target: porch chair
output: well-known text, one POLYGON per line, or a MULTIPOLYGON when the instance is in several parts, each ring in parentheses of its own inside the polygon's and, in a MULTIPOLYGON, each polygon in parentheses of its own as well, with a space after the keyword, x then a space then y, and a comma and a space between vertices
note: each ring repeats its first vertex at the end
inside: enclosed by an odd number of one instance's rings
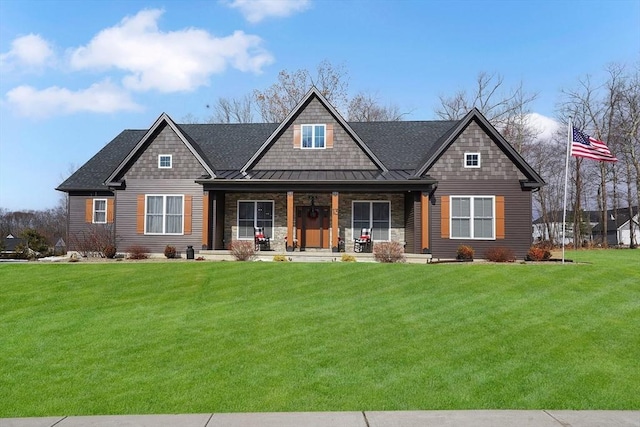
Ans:
POLYGON ((270 250, 270 238, 264 235, 264 227, 254 227, 254 233, 255 249, 256 251, 265 250, 270 250))
POLYGON ((373 244, 372 232, 372 228, 362 228, 360 236, 354 239, 354 252, 365 252, 369 253, 372 252, 373 244))

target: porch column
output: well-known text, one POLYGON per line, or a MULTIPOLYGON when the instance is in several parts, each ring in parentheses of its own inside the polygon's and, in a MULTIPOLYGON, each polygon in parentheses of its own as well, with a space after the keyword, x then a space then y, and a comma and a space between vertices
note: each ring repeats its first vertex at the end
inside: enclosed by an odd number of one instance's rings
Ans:
POLYGON ((204 190, 202 201, 202 249, 209 249, 211 222, 209 198, 209 192, 204 190))
POLYGON ((287 191, 287 234, 286 251, 290 252, 294 250, 294 214, 294 195, 293 191, 287 191))
POLYGON ((430 253, 429 242, 429 192, 421 192, 421 243, 422 253, 430 253))
POLYGON ((339 220, 339 192, 332 192, 331 199, 331 244, 332 252, 339 252, 339 243, 338 239, 339 235, 339 230, 338 226, 339 220))

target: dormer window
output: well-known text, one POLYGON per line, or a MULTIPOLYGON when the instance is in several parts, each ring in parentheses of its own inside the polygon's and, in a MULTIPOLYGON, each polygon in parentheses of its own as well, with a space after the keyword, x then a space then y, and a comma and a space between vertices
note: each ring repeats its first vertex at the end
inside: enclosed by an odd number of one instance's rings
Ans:
POLYGON ((480 168, 480 153, 465 153, 464 166, 466 168, 480 168))
POLYGON ((162 169, 167 169, 172 168, 172 155, 161 154, 158 158, 158 167, 162 169))
POLYGON ((301 147, 304 149, 324 149, 325 145, 326 125, 316 124, 302 124, 301 127, 301 147))

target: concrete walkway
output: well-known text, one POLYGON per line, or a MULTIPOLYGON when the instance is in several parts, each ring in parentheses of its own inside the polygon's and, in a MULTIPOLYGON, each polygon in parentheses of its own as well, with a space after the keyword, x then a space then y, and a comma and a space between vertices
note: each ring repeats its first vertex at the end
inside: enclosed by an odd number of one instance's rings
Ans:
POLYGON ((176 415, 133 415, 50 417, 40 418, 8 418, 0 419, 0 427, 246 427, 432 427, 611 427, 640 427, 640 411, 620 411, 520 410, 469 410, 467 411, 449 411, 339 412, 262 413, 228 413, 176 415))

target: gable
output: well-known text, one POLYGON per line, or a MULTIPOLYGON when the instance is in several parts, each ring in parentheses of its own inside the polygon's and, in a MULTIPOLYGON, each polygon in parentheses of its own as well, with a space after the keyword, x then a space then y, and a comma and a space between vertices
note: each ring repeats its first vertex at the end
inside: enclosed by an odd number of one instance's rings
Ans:
POLYGON ((335 169, 374 170, 378 169, 374 162, 366 155, 358 144, 345 128, 325 107, 317 98, 312 98, 308 103, 273 142, 254 166, 254 170, 320 170, 335 169), (304 149, 300 147, 300 134, 296 131, 301 126, 307 124, 318 124, 327 126, 327 141, 332 130, 332 141, 325 144, 326 148, 320 149, 304 149))
POLYGON ((428 171, 429 175, 439 180, 520 180, 526 178, 517 166, 497 144, 492 138, 476 121, 472 120, 444 151, 428 171), (464 168, 465 153, 480 153, 480 168, 464 168))
POLYGON ((208 173, 174 130, 165 122, 159 126, 130 161, 130 166, 123 171, 122 178, 137 179, 196 179, 208 173), (171 155, 171 168, 159 168, 159 155, 171 155))

